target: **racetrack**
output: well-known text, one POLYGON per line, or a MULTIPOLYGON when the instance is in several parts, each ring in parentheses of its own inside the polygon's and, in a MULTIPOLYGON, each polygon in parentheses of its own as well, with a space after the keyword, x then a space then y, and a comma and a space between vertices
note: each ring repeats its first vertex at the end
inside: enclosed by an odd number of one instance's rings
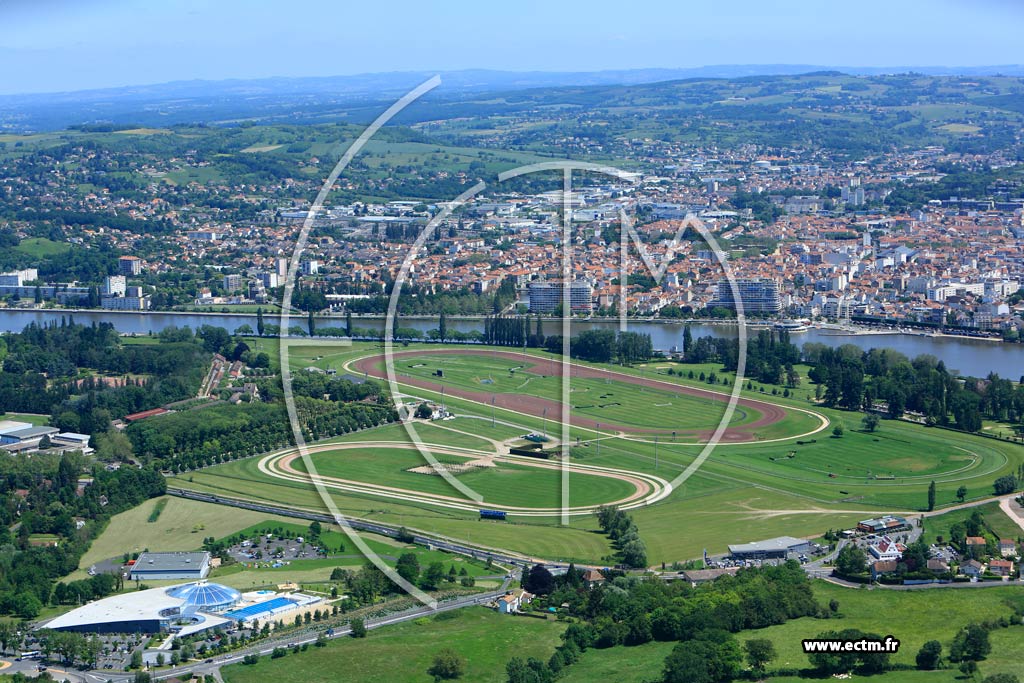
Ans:
MULTIPOLYGON (((613 478, 630 484, 635 491, 624 498, 601 503, 628 509, 644 506, 665 499, 672 491, 670 484, 661 477, 622 469, 490 453, 463 448, 426 444, 433 454, 478 458, 487 458, 497 464, 506 463, 549 470, 566 470, 574 474, 613 478)), ((458 497, 317 474, 316 478, 327 489, 342 492, 371 495, 394 500, 429 504, 437 507, 474 512, 482 508, 503 510, 511 515, 535 517, 549 517, 563 514, 562 508, 510 505, 485 501, 478 503, 458 497)), ((296 468, 295 461, 302 457, 299 449, 291 448, 262 457, 258 465, 260 472, 271 477, 288 481, 306 483, 312 480, 311 475, 296 468)), ((385 441, 368 441, 352 443, 322 444, 305 448, 307 455, 356 449, 400 449, 417 450, 416 445, 405 442, 385 441)), ((592 515, 601 505, 583 505, 566 508, 566 512, 571 516, 592 515)))
MULTIPOLYGON (((518 393, 496 393, 472 390, 401 373, 396 369, 396 381, 401 384, 436 392, 444 391, 449 395, 487 405, 493 402, 496 407, 537 417, 544 415, 556 421, 561 421, 563 404, 559 401, 518 393)), ((808 436, 827 428, 828 420, 818 413, 798 408, 786 408, 761 400, 739 397, 736 409, 749 411, 759 416, 741 425, 729 425, 718 442, 736 444, 760 441, 757 431, 782 422, 787 416, 787 409, 814 416, 820 422, 816 428, 803 434, 791 434, 785 438, 808 436)), ((724 408, 730 396, 721 392, 649 378, 569 362, 572 378, 604 379, 681 394, 700 399, 721 402, 724 408)), ((485 358, 498 358, 524 363, 522 371, 538 376, 560 376, 563 370, 562 361, 502 350, 486 350, 469 347, 396 351, 392 355, 395 360, 442 354, 473 355, 485 358)), ((572 413, 569 417, 572 426, 629 434, 674 434, 701 442, 708 442, 714 434, 714 429, 688 429, 683 426, 656 429, 611 423, 572 413)), ((377 353, 346 363, 348 370, 387 380, 383 354, 377 353)))

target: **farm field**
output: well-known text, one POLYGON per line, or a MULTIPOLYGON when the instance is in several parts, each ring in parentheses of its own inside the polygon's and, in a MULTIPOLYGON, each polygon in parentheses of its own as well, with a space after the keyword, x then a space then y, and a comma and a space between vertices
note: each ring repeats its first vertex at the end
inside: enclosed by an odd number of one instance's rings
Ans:
POLYGON ((223 668, 221 672, 225 683, 246 683, 270 680, 310 683, 390 683, 394 681, 429 681, 427 671, 439 649, 449 646, 466 660, 466 670, 462 680, 478 683, 502 683, 506 680, 505 665, 512 657, 535 657, 546 662, 558 643, 564 624, 554 621, 509 617, 484 608, 469 608, 431 618, 425 618, 371 631, 365 640, 344 639, 332 640, 324 648, 310 648, 307 652, 274 660, 264 656, 256 665, 235 665, 223 668))

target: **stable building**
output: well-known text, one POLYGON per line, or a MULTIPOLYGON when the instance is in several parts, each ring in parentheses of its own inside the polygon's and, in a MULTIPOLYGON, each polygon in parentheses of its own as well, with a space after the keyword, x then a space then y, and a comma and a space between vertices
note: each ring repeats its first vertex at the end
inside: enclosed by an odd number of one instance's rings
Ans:
POLYGON ((782 559, 787 559, 791 556, 797 556, 812 551, 812 545, 810 541, 788 536, 774 538, 755 542, 728 546, 730 554, 734 558, 744 560, 782 559))
POLYGON ((204 579, 209 574, 211 562, 210 552, 143 552, 132 565, 130 571, 130 579, 135 581, 156 580, 173 580, 204 579))

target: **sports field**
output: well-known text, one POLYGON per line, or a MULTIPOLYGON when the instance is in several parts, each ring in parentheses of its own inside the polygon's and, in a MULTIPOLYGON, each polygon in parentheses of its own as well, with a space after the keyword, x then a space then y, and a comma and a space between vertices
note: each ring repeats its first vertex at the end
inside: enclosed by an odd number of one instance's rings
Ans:
MULTIPOLYGON (((600 504, 615 503, 631 508, 653 563, 697 558, 704 549, 720 553, 727 544, 785 535, 814 537, 881 513, 914 514, 926 509, 928 485, 935 480, 937 508, 958 504, 957 488, 966 486, 968 503, 991 495, 993 481, 1024 463, 1024 449, 1015 444, 888 419, 873 434, 860 429, 861 413, 827 409, 795 394, 786 398, 743 386, 739 409, 727 432, 733 439, 719 444, 691 477, 680 478, 704 448, 698 436, 723 412, 729 387, 667 374, 665 362, 631 369, 574 362, 570 367, 570 402, 574 416, 564 445, 556 410, 544 414, 542 401, 560 404, 562 364, 545 352, 413 344, 395 355, 396 382, 403 402, 412 407, 425 400, 443 405, 458 417, 434 422, 417 420, 338 437, 313 446, 312 461, 333 501, 343 513, 541 557, 599 563, 612 555, 606 536, 591 533, 596 524, 591 512, 600 504), (549 434, 552 460, 518 458, 509 454, 529 432, 549 434), (484 507, 507 510, 508 522, 480 522, 477 512, 484 507), (450 477, 430 470, 428 459, 413 447, 412 432, 450 477), (563 481, 568 480, 569 526, 561 526, 560 507, 563 481), (834 424, 846 425, 841 437, 831 434, 834 424)), ((234 497, 254 498, 320 510, 324 504, 307 476, 302 459, 287 451, 219 465, 175 477, 171 484, 234 497)), ((295 373, 310 365, 360 375, 385 374, 379 345, 309 345, 292 347, 288 363, 295 373)), ((814 389, 802 388, 799 393, 810 399, 814 389)))

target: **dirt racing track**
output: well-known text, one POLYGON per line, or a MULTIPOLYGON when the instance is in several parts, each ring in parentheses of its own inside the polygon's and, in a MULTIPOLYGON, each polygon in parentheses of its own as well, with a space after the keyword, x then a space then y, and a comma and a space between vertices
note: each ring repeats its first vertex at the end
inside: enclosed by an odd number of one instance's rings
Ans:
MULTIPOLYGON (((399 384, 437 392, 444 390, 448 395, 490 406, 492 401, 499 408, 538 417, 546 412, 548 419, 562 421, 562 402, 520 394, 477 391, 449 385, 445 386, 427 379, 398 373, 396 368, 396 380, 399 384)), ((829 424, 827 418, 815 412, 795 407, 784 407, 765 401, 743 397, 737 400, 737 409, 749 409, 761 415, 758 419, 739 426, 729 426, 721 435, 718 444, 734 444, 760 442, 756 435, 759 429, 785 420, 787 410, 808 414, 818 419, 818 427, 804 434, 786 435, 786 439, 805 437, 824 430, 829 424)), ((725 405, 729 400, 729 394, 702 388, 663 381, 579 364, 570 363, 572 376, 576 378, 605 379, 718 401, 725 405)), ((507 359, 526 363, 523 371, 537 375, 553 376, 562 374, 562 361, 507 351, 465 348, 443 348, 392 352, 395 362, 421 355, 455 354, 507 359)), ((656 429, 610 424, 578 415, 570 415, 571 424, 578 427, 635 435, 679 433, 705 443, 711 439, 715 430, 656 429)), ((377 353, 345 363, 346 370, 386 380, 383 354, 377 353)))
MULTIPOLYGON (((673 491, 668 481, 656 476, 614 468, 546 460, 510 455, 499 455, 463 448, 426 444, 432 453, 490 459, 498 466, 503 462, 523 466, 559 470, 564 469, 575 474, 613 478, 629 483, 634 489, 633 493, 619 500, 604 502, 628 509, 649 505, 667 497, 673 491)), ((361 481, 317 475, 317 480, 330 491, 378 497, 464 511, 476 512, 483 507, 505 511, 509 514, 519 516, 549 517, 566 513, 573 516, 592 515, 600 505, 557 508, 524 507, 495 504, 484 501, 479 503, 459 497, 430 493, 361 481)), ((303 456, 298 449, 292 448, 263 457, 257 465, 261 473, 270 477, 294 482, 309 483, 314 478, 293 464, 303 456)), ((416 446, 407 442, 383 441, 360 442, 309 446, 305 450, 308 455, 352 449, 388 448, 416 450, 416 446)))

